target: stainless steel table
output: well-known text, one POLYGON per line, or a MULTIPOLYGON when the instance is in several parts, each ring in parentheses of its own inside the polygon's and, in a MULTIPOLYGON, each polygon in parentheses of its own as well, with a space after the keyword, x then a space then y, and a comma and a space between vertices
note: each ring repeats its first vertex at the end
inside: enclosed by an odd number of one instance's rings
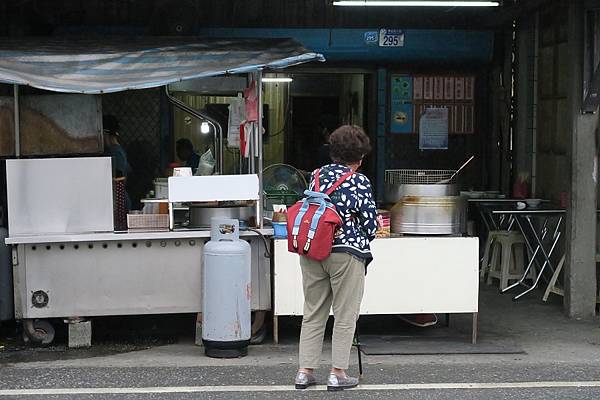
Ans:
POLYGON ((519 286, 523 286, 527 289, 515 296, 512 300, 516 300, 535 289, 543 275, 546 268, 548 268, 554 273, 555 269, 551 258, 562 235, 562 227, 566 210, 564 209, 541 208, 531 209, 521 210, 493 210, 492 214, 499 217, 504 216, 515 223, 523 235, 531 257, 522 277, 516 282, 502 291, 505 292, 519 286), (524 281, 534 264, 538 266, 538 272, 536 278, 531 286, 527 285, 524 281), (537 228, 532 219, 541 218, 543 222, 537 228), (554 220, 555 224, 553 230, 549 224, 550 220, 554 220), (552 236, 547 240, 549 232, 552 236))
MULTIPOLYGON (((488 232, 492 230, 510 230, 514 222, 510 215, 502 214, 497 215, 497 219, 495 219, 492 211, 499 210, 515 210, 516 204, 519 202, 525 202, 529 199, 485 198, 469 198, 468 202, 475 205, 482 220, 488 232)), ((542 203, 548 203, 548 200, 542 200, 542 203)))

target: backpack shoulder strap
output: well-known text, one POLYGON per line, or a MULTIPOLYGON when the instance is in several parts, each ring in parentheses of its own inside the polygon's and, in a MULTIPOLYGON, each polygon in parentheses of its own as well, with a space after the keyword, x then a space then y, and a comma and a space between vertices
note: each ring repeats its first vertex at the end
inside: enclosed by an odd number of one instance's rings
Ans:
POLYGON ((314 186, 313 190, 316 192, 320 192, 320 186, 319 181, 320 169, 315 170, 313 177, 314 185, 314 186))
POLYGON ((354 172, 353 171, 349 171, 341 176, 325 193, 325 194, 329 195, 335 191, 344 181, 354 174, 354 172))

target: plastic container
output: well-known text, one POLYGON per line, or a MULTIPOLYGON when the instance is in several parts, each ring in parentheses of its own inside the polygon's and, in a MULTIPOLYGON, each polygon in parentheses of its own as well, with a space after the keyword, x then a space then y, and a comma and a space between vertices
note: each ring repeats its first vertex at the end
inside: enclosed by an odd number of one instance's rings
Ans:
POLYGON ((279 239, 283 239, 287 238, 287 222, 272 222, 272 224, 274 231, 274 238, 279 239))
POLYGON ((166 178, 158 178, 154 180, 155 190, 155 198, 160 199, 167 199, 168 197, 168 179, 166 178))

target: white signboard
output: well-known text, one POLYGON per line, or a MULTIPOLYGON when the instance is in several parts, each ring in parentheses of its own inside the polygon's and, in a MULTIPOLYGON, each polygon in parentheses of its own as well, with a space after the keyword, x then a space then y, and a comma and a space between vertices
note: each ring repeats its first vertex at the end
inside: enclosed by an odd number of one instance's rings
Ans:
POLYGON ((210 176, 172 177, 168 177, 168 190, 169 202, 200 202, 223 201, 234 201, 259 200, 259 183, 258 176, 254 174, 244 174, 242 175, 214 175, 210 176))
POLYGON ((419 125, 419 146, 420 150, 433 150, 448 149, 448 109, 445 107, 440 107, 438 108, 426 108, 423 114, 421 115, 419 125))

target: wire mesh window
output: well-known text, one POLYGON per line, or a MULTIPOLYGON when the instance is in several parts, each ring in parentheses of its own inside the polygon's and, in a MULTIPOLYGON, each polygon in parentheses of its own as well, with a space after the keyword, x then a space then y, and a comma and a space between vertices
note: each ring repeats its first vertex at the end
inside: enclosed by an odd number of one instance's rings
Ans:
POLYGON ((160 123, 161 119, 160 110, 160 89, 150 89, 124 92, 102 95, 103 115, 114 115, 119 120, 119 140, 126 152, 131 171, 128 177, 127 189, 133 203, 134 208, 139 208, 139 199, 143 198, 153 187, 152 183, 154 178, 161 175, 160 166, 160 123))

